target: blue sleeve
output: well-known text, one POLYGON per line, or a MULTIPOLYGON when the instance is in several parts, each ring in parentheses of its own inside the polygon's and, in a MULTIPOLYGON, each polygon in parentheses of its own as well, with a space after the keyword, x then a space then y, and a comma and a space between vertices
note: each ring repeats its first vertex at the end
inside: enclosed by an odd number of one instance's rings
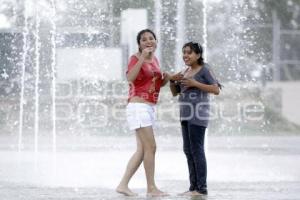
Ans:
POLYGON ((204 77, 207 83, 207 84, 211 85, 216 84, 218 84, 218 82, 215 77, 212 71, 210 71, 212 70, 206 67, 204 73, 204 77))

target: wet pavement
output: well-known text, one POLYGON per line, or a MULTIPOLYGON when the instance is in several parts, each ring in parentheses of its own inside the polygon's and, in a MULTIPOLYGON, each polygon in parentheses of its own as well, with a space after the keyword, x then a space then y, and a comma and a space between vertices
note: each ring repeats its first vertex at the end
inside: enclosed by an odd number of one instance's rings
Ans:
POLYGON ((162 188, 169 192, 170 196, 167 197, 155 198, 146 197, 145 189, 135 189, 135 192, 139 193, 139 197, 125 197, 114 192, 114 190, 95 187, 85 187, 81 188, 73 187, 44 187, 25 185, 17 185, 5 183, 1 183, 0 193, 1 199, 6 200, 18 199, 22 200, 43 199, 47 200, 62 199, 84 200, 85 199, 91 200, 118 199, 159 199, 170 200, 174 199, 179 200, 251 200, 255 199, 258 200, 295 200, 299 199, 300 189, 299 182, 252 182, 248 183, 228 182, 211 182, 209 185, 210 190, 208 196, 194 197, 187 197, 179 196, 176 190, 177 189, 181 192, 186 183, 181 181, 163 181, 165 182, 158 181, 159 185, 163 186, 162 188))
MULTIPOLYGON (((44 137, 39 139, 39 151, 34 152, 31 135, 25 138, 22 152, 17 152, 16 138, 11 136, 0 136, 0 199, 8 200, 63 199, 86 199, 90 200, 111 199, 152 199, 146 196, 144 170, 142 166, 129 184, 133 190, 139 193, 139 197, 124 197, 113 191, 123 173, 128 160, 135 147, 135 140, 133 136, 123 137, 101 137, 97 136, 81 137, 59 137, 57 144, 57 153, 52 153, 50 138, 44 137)), ((168 192, 170 196, 156 199, 183 199, 233 200, 252 199, 281 200, 286 199, 295 200, 300 198, 300 136, 232 136, 228 137, 222 136, 209 136, 207 142, 208 176, 208 183, 209 195, 202 197, 183 197, 177 195, 187 190, 188 186, 186 161, 181 149, 182 142, 180 137, 168 136, 158 136, 157 140, 156 177, 157 183, 162 190, 168 192)))

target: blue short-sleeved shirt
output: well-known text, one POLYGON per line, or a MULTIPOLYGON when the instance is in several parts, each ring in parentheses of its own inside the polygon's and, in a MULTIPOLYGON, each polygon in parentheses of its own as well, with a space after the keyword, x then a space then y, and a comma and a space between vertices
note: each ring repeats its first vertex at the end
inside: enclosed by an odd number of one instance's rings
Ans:
MULTIPOLYGON (((210 107, 209 102, 209 94, 197 88, 190 88, 186 89, 181 83, 180 86, 181 92, 179 97, 180 109, 180 121, 188 121, 193 124, 201 126, 207 127, 209 119, 209 111, 210 107)), ((194 75, 194 79, 199 82, 202 83, 210 85, 215 84, 217 84, 217 81, 212 74, 209 68, 209 65, 205 63, 203 67, 194 75)))

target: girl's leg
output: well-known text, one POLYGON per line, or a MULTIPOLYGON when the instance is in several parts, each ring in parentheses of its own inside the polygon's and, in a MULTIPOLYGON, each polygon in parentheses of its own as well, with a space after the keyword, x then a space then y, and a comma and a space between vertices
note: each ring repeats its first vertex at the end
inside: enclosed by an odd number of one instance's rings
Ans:
POLYGON ((191 142, 189 126, 187 121, 182 121, 181 124, 182 133, 183 141, 183 150, 186 156, 188 166, 189 174, 189 178, 190 184, 189 191, 193 191, 196 190, 197 184, 196 176, 196 172, 194 160, 192 155, 191 146, 191 142))
POLYGON ((190 135, 191 149, 192 156, 194 161, 195 165, 197 188, 196 187, 197 192, 201 193, 202 194, 207 194, 207 185, 206 181, 207 177, 207 166, 205 153, 204 146, 205 132, 206 128, 204 127, 191 124, 189 124, 190 135))
POLYGON ((137 130, 138 134, 138 138, 139 137, 142 144, 144 155, 143 161, 146 175, 147 183, 147 192, 149 196, 166 196, 167 194, 159 190, 156 185, 154 180, 155 164, 155 160, 156 144, 153 132, 152 126, 148 126, 150 127, 144 127, 137 130))
POLYGON ((143 160, 144 154, 142 143, 139 137, 138 136, 138 132, 136 132, 137 148, 136 152, 133 154, 128 163, 127 166, 125 173, 120 183, 116 189, 116 191, 127 196, 136 196, 137 194, 131 191, 128 187, 129 182, 132 177, 137 170, 143 160))

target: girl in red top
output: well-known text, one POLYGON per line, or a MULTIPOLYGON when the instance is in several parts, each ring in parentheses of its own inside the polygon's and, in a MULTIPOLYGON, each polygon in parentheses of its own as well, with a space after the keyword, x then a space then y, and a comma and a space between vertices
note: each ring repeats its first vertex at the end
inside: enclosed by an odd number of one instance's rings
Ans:
POLYGON ((129 93, 128 104, 126 110, 127 119, 130 129, 135 131, 137 145, 137 149, 129 161, 124 175, 116 190, 118 192, 128 196, 133 196, 137 195, 128 188, 129 181, 135 173, 143 161, 147 182, 147 196, 166 196, 167 194, 158 189, 154 180, 155 158, 156 144, 153 131, 154 118, 155 114, 155 105, 158 99, 160 88, 168 82, 169 76, 167 73, 163 75, 160 70, 159 63, 154 54, 157 44, 156 36, 151 30, 146 29, 139 32, 137 36, 137 41, 139 49, 139 52, 131 56, 129 60, 128 69, 126 73, 130 88, 129 89, 129 93))

